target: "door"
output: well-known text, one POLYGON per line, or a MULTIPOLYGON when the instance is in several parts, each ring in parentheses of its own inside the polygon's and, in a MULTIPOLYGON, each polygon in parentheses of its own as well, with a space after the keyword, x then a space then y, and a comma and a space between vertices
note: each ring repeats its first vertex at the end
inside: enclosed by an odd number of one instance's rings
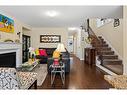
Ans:
POLYGON ((22 49, 23 57, 23 63, 28 61, 29 57, 29 48, 31 44, 30 43, 30 36, 25 35, 24 34, 22 38, 23 38, 22 42, 23 40, 22 44, 23 42, 22 46, 23 44, 22 48, 24 49, 22 49))

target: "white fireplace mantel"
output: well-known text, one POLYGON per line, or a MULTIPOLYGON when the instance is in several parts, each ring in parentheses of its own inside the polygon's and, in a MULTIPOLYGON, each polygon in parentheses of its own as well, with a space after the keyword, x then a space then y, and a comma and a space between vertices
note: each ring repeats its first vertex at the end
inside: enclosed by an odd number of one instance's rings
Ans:
POLYGON ((5 42, 0 42, 0 54, 11 53, 12 52, 16 52, 16 67, 17 67, 21 66, 22 62, 21 64, 22 60, 22 54, 21 50, 22 48, 22 44, 21 43, 17 43, 5 42))

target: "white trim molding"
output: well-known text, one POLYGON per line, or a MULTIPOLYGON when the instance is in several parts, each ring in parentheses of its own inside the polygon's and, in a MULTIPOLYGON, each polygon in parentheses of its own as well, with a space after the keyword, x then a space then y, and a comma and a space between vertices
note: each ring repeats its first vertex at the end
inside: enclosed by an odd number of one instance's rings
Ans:
POLYGON ((117 75, 117 74, 113 72, 101 65, 101 63, 96 56, 96 66, 107 73, 111 75, 117 75))

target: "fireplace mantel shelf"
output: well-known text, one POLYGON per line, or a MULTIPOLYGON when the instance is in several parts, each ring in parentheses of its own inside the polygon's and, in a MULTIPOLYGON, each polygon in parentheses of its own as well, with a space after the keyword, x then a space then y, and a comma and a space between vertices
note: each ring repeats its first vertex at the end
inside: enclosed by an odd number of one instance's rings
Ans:
POLYGON ((23 43, 19 43, 11 42, 0 42, 0 44, 21 44, 23 43))
POLYGON ((18 48, 11 49, 7 49, 5 48, 6 49, 2 48, 2 50, 0 47, 0 51, 2 51, 13 50, 20 49, 18 48))

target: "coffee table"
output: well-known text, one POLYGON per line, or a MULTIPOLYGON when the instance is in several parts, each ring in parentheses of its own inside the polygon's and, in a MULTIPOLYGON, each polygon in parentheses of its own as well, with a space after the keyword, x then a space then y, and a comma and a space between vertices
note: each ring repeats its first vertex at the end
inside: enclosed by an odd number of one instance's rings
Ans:
POLYGON ((24 63, 19 67, 17 69, 18 71, 31 72, 38 64, 39 66, 39 60, 37 58, 36 60, 29 62, 29 61, 24 63))

